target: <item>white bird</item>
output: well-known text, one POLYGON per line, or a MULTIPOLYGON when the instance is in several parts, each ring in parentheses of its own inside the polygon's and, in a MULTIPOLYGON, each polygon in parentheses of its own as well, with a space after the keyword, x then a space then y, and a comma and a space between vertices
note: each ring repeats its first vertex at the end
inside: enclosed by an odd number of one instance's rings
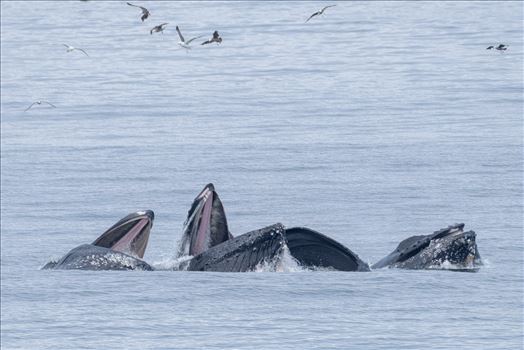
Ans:
POLYGON ((80 48, 76 48, 72 46, 66 44, 62 44, 68 49, 65 51, 70 52, 77 50, 83 52, 86 56, 90 57, 89 56, 86 51, 80 48))
POLYGON ((134 5, 128 2, 127 1, 127 5, 134 7, 137 7, 141 9, 142 13, 141 20, 142 22, 150 16, 150 12, 145 8, 141 6, 134 5))
POLYGON ((191 47, 189 44, 196 39, 203 37, 205 35, 199 35, 201 36, 194 37, 187 41, 186 42, 180 31, 179 27, 177 26, 176 25, 176 30, 179 36, 180 40, 180 42, 178 42, 178 45, 187 50, 191 49, 191 47))
POLYGON ((326 9, 331 7, 335 7, 337 5, 328 5, 330 6, 326 6, 320 10, 312 14, 305 22, 306 23, 312 18, 318 15, 322 15, 326 9))
POLYGON ((56 106, 49 102, 45 101, 38 100, 38 101, 33 102, 29 107, 24 110, 24 112, 32 108, 35 104, 40 105, 43 103, 45 103, 49 105, 53 108, 56 108, 56 106))

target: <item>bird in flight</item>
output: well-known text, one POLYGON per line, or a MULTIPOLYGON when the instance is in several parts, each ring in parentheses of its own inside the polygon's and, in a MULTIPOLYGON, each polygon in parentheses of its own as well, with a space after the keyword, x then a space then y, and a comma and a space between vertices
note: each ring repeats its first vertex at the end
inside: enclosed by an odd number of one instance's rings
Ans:
POLYGON ((89 56, 86 51, 80 48, 76 48, 72 46, 66 44, 62 44, 67 48, 66 50, 67 52, 71 52, 77 50, 83 52, 86 56, 90 57, 89 56))
POLYGON ((503 51, 507 50, 507 48, 508 46, 503 44, 499 44, 499 45, 495 47, 493 46, 489 46, 485 49, 489 50, 494 49, 501 51, 503 51))
POLYGON ((161 32, 163 35, 163 29, 164 31, 165 27, 168 23, 163 23, 161 24, 156 26, 150 30, 150 33, 152 36, 153 32, 161 32))
POLYGON ((204 45, 209 44, 216 41, 217 45, 222 42, 222 39, 219 34, 218 31, 214 31, 213 35, 211 39, 207 40, 200 45, 204 45))
POLYGON ((56 106, 50 103, 50 102, 38 100, 38 101, 33 102, 29 107, 24 110, 24 112, 28 111, 30 109, 36 104, 36 105, 40 105, 44 103, 50 105, 52 108, 56 108, 56 106))
POLYGON ((337 6, 335 5, 330 5, 326 6, 320 10, 312 14, 305 22, 306 23, 311 19, 316 16, 321 15, 323 14, 326 9, 332 7, 337 6))
POLYGON ((203 35, 202 35, 195 37, 192 38, 187 41, 184 38, 178 26, 176 26, 176 30, 179 36, 180 40, 180 42, 178 43, 181 47, 186 49, 187 50, 191 49, 191 47, 189 44, 196 39, 203 37, 203 35))
POLYGON ((127 5, 140 8, 142 12, 141 20, 142 22, 150 16, 150 14, 149 10, 141 6, 134 5, 128 2, 127 1, 127 5))

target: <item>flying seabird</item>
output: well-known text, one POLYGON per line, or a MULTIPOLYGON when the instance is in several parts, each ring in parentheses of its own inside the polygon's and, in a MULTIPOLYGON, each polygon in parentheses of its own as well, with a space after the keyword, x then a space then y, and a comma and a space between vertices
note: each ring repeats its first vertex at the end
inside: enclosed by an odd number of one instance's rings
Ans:
POLYGON ((178 26, 176 26, 176 30, 179 36, 180 40, 180 42, 178 43, 181 47, 186 49, 187 50, 191 49, 191 47, 189 44, 194 40, 203 37, 203 35, 191 38, 190 40, 186 41, 185 40, 178 26))
POLYGON ((86 56, 90 57, 89 56, 87 53, 87 52, 80 48, 76 48, 72 46, 66 44, 62 44, 68 49, 65 51, 70 52, 77 50, 83 52, 86 56))
POLYGON ((504 51, 508 49, 507 48, 508 46, 504 44, 499 44, 499 45, 495 47, 491 45, 486 48, 488 50, 495 49, 500 51, 504 51))
POLYGON ((134 5, 128 2, 127 1, 127 5, 140 8, 142 10, 142 14, 141 19, 142 22, 150 16, 150 11, 145 8, 141 6, 134 5))
POLYGON ((41 105, 43 103, 45 103, 49 105, 54 108, 56 108, 56 106, 50 103, 50 102, 38 100, 38 101, 33 102, 29 107, 24 110, 24 112, 32 108, 34 104, 41 105))
POLYGON ((150 34, 152 34, 154 32, 161 32, 163 35, 163 31, 165 27, 168 23, 163 23, 161 24, 157 26, 156 26, 150 30, 150 34))
POLYGON ((216 41, 217 45, 222 42, 222 39, 219 34, 218 31, 214 31, 213 36, 211 39, 207 40, 200 45, 204 45, 209 44, 216 41))
POLYGON ((326 9, 332 7, 337 6, 335 5, 330 5, 326 6, 320 10, 312 14, 305 22, 306 23, 312 18, 318 15, 319 15, 323 14, 326 9))

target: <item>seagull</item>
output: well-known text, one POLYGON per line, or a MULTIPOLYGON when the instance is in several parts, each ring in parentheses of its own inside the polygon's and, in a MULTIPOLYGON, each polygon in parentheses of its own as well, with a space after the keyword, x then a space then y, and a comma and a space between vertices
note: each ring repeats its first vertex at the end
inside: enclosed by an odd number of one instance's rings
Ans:
POLYGON ((176 25, 176 30, 179 36, 180 40, 180 42, 178 43, 181 47, 186 49, 187 50, 191 49, 191 47, 189 44, 194 40, 203 37, 203 35, 191 38, 190 40, 186 41, 180 31, 179 27, 177 26, 176 25))
POLYGON ((141 6, 134 5, 128 2, 127 1, 127 5, 140 8, 142 10, 142 14, 141 19, 142 22, 150 16, 150 11, 145 8, 141 6))
POLYGON ((320 10, 312 14, 305 22, 306 23, 312 18, 318 15, 322 15, 326 9, 332 7, 337 6, 335 5, 328 5, 330 6, 326 6, 320 10))
POLYGON ((202 45, 211 44, 209 43, 216 42, 218 46, 222 41, 222 39, 219 34, 218 31, 214 31, 213 36, 211 39, 207 40, 200 45, 202 45))
POLYGON ((56 106, 50 103, 50 102, 38 100, 38 101, 33 102, 29 107, 24 110, 24 112, 25 112, 33 107, 35 104, 40 105, 43 103, 45 103, 49 105, 53 108, 56 108, 56 106))
POLYGON ((508 49, 507 48, 508 46, 504 44, 500 44, 496 47, 492 46, 492 45, 487 47, 486 49, 488 50, 495 49, 500 51, 504 51, 508 49))
POLYGON ((152 34, 154 32, 161 32, 163 35, 163 31, 165 27, 168 23, 163 23, 161 24, 157 26, 156 26, 150 30, 150 34, 152 34))
POLYGON ((80 48, 76 48, 72 46, 66 44, 62 44, 68 49, 65 51, 70 52, 77 50, 83 52, 86 56, 90 57, 89 56, 87 53, 87 52, 80 48))

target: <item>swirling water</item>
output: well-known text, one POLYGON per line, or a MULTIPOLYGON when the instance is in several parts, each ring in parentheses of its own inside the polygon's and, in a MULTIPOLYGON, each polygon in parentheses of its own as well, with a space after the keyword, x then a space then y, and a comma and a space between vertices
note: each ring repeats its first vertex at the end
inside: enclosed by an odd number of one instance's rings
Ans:
POLYGON ((523 218, 522 214, 523 134, 523 2, 341 2, 305 25, 304 20, 324 2, 147 2, 151 17, 141 24, 139 10, 116 1, 27 2, 1 1, 1 349, 188 349, 192 348, 271 349, 421 349, 515 349, 523 347, 523 218), (486 264, 478 273, 384 270, 362 273, 318 272, 240 273, 41 271, 40 266, 78 245, 90 242, 125 214, 138 209, 153 209, 156 216, 145 260, 161 266, 171 263, 185 216, 194 197, 208 181, 214 183, 224 203, 232 233, 238 234, 278 222, 310 227, 341 241, 370 263, 379 260, 409 235, 428 233, 458 221, 477 232, 479 250, 486 264), (188 38, 218 30, 224 39, 222 45, 196 46, 189 52, 177 49, 176 24, 188 38), (37 99, 47 100, 58 107, 36 106, 24 113, 24 108, 37 99), (149 35, 150 27, 169 21, 164 34, 149 35), (510 46, 504 53, 484 49, 500 42, 510 46), (85 49, 89 56, 65 50, 64 43, 85 49))

